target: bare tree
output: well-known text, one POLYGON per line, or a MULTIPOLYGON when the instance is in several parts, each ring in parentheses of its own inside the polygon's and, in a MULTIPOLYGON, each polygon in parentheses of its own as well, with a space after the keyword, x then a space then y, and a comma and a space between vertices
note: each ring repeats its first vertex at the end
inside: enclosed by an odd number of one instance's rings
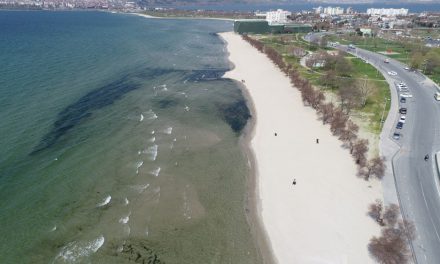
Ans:
POLYGON ((361 107, 364 107, 368 98, 373 90, 373 87, 368 85, 367 79, 365 79, 364 78, 363 83, 358 83, 357 86, 358 90, 359 90, 360 100, 361 104, 360 102, 361 107))
POLYGON ((331 120, 330 125, 331 132, 335 135, 340 135, 343 130, 345 129, 346 123, 348 119, 348 116, 344 113, 340 107, 339 107, 335 109, 334 108, 333 117, 331 120))
POLYGON ((382 200, 381 202, 378 198, 373 204, 370 204, 368 214, 371 217, 378 223, 382 226, 384 225, 383 220, 382 214, 383 212, 383 207, 382 200))
POLYGON ((350 150, 350 153, 354 152, 353 151, 353 147, 354 143, 357 138, 357 134, 359 130, 359 128, 353 121, 349 120, 348 120, 346 124, 346 128, 341 132, 339 139, 343 141, 347 146, 350 150))
POLYGON ((352 109, 360 105, 360 100, 359 102, 360 95, 359 90, 354 86, 345 86, 345 85, 339 88, 339 94, 341 101, 341 105, 347 114, 349 114, 352 109))
POLYGON ((333 103, 321 103, 318 109, 318 112, 321 116, 321 118, 323 122, 323 124, 325 124, 330 123, 334 113, 334 107, 333 103))
POLYGON ((385 173, 386 166, 385 163, 385 159, 382 157, 377 156, 369 161, 367 165, 368 172, 365 177, 365 180, 367 180, 372 176, 373 176, 379 179, 382 179, 385 173))
POLYGON ((369 148, 368 147, 368 140, 364 139, 357 139, 353 146, 352 156, 353 156, 357 164, 361 166, 359 167, 362 167, 366 165, 366 154, 369 148))
POLYGON ((400 210, 398 205, 396 204, 390 204, 390 205, 386 207, 382 217, 384 222, 387 226, 394 226, 396 225, 400 214, 400 210))

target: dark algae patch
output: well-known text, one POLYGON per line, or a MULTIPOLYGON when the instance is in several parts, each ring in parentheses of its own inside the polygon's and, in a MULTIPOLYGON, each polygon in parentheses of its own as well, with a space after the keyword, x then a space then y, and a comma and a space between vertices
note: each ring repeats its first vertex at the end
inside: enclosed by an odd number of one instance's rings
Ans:
POLYGON ((249 109, 246 104, 246 102, 244 99, 240 99, 232 103, 220 105, 218 107, 223 120, 228 123, 232 130, 237 133, 240 133, 247 123, 247 121, 251 116, 249 109))

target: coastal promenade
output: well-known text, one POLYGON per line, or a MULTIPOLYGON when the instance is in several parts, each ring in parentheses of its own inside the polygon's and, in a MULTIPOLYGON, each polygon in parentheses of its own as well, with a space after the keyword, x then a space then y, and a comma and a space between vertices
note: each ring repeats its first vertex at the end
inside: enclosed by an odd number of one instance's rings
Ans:
POLYGON ((230 60, 235 66, 233 70, 226 73, 225 77, 239 81, 243 81, 253 106, 254 130, 252 134, 251 147, 255 155, 255 166, 257 185, 259 213, 277 263, 374 263, 369 254, 367 245, 371 237, 380 233, 379 227, 366 213, 369 205, 376 199, 382 199, 381 183, 373 180, 366 182, 356 177, 356 167, 348 151, 341 147, 342 143, 331 134, 328 126, 322 124, 314 110, 303 105, 299 91, 293 87, 288 78, 263 54, 256 50, 234 33, 222 33, 221 35, 226 42, 230 60))

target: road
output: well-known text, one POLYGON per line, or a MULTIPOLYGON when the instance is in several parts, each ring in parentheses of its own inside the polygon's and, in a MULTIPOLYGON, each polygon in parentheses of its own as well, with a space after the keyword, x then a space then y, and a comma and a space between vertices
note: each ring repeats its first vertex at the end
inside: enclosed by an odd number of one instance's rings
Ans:
MULTIPOLYGON (((404 70, 405 65, 393 59, 389 59, 389 63, 384 63, 386 56, 357 48, 349 52, 366 60, 385 76, 395 96, 392 99, 390 112, 387 120, 390 125, 384 127, 381 137, 381 146, 389 146, 393 140, 397 144, 394 152, 389 152, 390 165, 392 163, 391 173, 394 173, 395 188, 404 218, 413 221, 416 227, 417 237, 412 243, 412 247, 416 263, 440 263, 440 191, 439 178, 434 157, 435 153, 440 150, 440 102, 434 101, 434 95, 436 88, 432 81, 420 73, 404 70), (406 83, 413 97, 407 99, 406 103, 400 103, 398 94, 395 84, 400 82, 406 83), (396 129, 396 124, 400 116, 396 110, 401 107, 406 107, 408 110, 406 122, 402 129, 396 129), (400 139, 394 140, 391 135, 396 131, 402 134, 400 139), (389 76, 388 71, 395 71, 397 76, 389 76), (430 159, 426 162, 423 157, 429 153, 430 159)), ((339 45, 337 48, 347 51, 347 46, 339 45)))

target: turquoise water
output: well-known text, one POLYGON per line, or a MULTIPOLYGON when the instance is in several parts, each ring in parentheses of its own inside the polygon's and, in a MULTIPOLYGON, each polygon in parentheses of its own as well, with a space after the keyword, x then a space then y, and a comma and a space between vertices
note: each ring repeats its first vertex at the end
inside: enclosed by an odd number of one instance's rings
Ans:
POLYGON ((0 263, 259 263, 259 254, 251 235, 245 212, 247 158, 238 143, 241 130, 250 116, 243 97, 236 83, 219 78, 229 68, 223 41, 214 33, 231 29, 230 22, 186 20, 151 20, 135 16, 94 12, 0 12, 0 158, 0 263))

